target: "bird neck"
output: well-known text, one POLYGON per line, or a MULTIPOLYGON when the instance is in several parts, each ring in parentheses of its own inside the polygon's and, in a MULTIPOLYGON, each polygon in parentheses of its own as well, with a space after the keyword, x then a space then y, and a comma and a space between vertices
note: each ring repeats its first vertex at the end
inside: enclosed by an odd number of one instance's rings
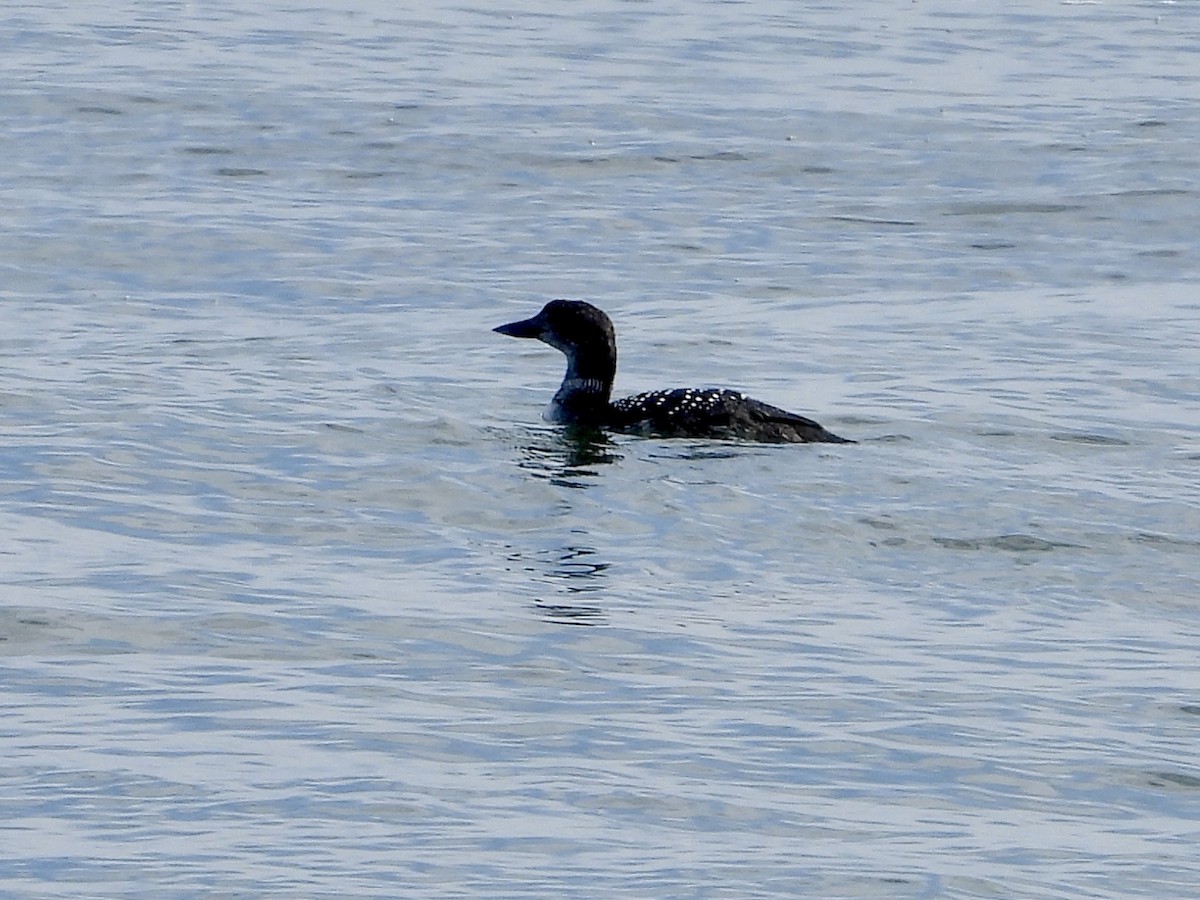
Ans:
POLYGON ((568 366, 562 382, 552 401, 546 417, 552 421, 564 424, 600 425, 606 420, 610 407, 610 398, 615 372, 615 354, 577 353, 568 356, 568 366))

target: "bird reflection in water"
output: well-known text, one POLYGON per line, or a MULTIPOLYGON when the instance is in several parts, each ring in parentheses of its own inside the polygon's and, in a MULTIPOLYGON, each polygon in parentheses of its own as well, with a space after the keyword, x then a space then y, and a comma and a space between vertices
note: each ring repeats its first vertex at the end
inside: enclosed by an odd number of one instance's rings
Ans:
MULTIPOLYGON (((536 477, 545 479, 558 486, 574 489, 587 489, 601 473, 601 467, 622 459, 612 438, 604 432, 588 428, 561 427, 548 431, 531 432, 522 448, 523 457, 519 465, 536 477)), ((602 589, 609 564, 597 558, 595 548, 572 542, 566 546, 539 552, 540 564, 546 578, 559 582, 561 592, 569 598, 602 589)), ((604 612, 601 607, 570 602, 555 602, 539 598, 534 604, 547 619, 561 624, 582 625, 604 624, 604 612)))
MULTIPOLYGON (((549 576, 564 581, 563 590, 569 594, 579 594, 600 590, 603 586, 603 577, 610 564, 594 558, 596 551, 591 547, 569 546, 557 552, 549 576)), ((590 625, 601 624, 604 614, 600 607, 568 603, 550 603, 540 599, 536 603, 539 610, 549 619, 563 624, 590 625)))
POLYGON ((551 431, 533 433, 523 448, 524 458, 519 464, 536 476, 549 479, 552 483, 566 487, 583 489, 590 485, 586 479, 597 476, 596 467, 618 461, 622 458, 610 436, 596 429, 570 428, 558 428, 551 431))

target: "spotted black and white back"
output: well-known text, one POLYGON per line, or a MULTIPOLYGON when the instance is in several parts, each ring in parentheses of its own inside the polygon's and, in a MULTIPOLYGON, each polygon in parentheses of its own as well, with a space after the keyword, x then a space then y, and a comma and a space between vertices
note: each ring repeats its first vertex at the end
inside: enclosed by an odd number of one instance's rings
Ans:
POLYGON ((742 439, 773 442, 815 441, 844 442, 812 420, 751 398, 743 393, 730 390, 680 388, 637 394, 612 403, 613 427, 629 432, 654 435, 742 439))

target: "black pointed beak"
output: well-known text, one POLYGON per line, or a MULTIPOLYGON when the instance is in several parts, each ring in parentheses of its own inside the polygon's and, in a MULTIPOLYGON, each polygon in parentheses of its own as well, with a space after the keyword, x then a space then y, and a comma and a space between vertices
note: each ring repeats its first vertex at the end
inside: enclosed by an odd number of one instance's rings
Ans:
POLYGON ((539 338, 542 333, 543 324, 539 315, 532 318, 498 326, 493 329, 494 332, 518 338, 539 338))

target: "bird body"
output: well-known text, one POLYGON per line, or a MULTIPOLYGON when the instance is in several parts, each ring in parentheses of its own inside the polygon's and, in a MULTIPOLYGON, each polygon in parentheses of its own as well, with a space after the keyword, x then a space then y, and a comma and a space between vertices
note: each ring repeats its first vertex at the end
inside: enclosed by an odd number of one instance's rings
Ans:
POLYGON ((832 433, 811 419, 762 402, 732 390, 683 388, 642 393, 611 402, 617 357, 615 331, 607 314, 585 301, 553 300, 532 318, 496 327, 495 332, 515 337, 538 339, 560 350, 567 358, 567 370, 545 416, 558 424, 596 428, 607 428, 627 433, 673 437, 740 439, 776 443, 854 443, 832 433))

